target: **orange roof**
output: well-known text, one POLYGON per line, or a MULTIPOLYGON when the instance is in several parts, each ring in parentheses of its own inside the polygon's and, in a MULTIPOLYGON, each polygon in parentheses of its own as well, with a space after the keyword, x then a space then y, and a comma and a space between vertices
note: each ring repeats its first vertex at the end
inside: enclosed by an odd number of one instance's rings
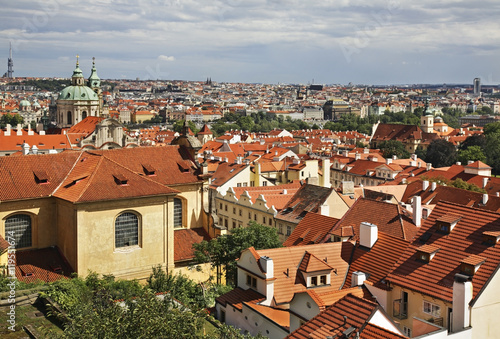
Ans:
POLYGON ((327 270, 331 270, 334 268, 324 261, 318 258, 313 254, 312 254, 307 251, 306 251, 299 266, 299 270, 300 270, 307 273, 327 270))
POLYGON ((346 243, 339 242, 314 245, 289 247, 256 251, 259 257, 266 256, 270 257, 273 261, 274 265, 274 297, 277 304, 288 303, 292 298, 294 293, 308 290, 299 271, 299 266, 302 261, 306 251, 311 254, 324 261, 331 267, 335 269, 330 273, 331 277, 331 286, 336 286, 340 289, 348 269, 348 261, 353 247, 351 243, 346 243))
POLYGON ((19 281, 28 282, 42 281, 47 282, 52 282, 64 278, 69 278, 74 271, 57 247, 52 247, 48 248, 31 250, 19 250, 15 252, 16 260, 16 277, 19 281))
POLYGON ((210 240, 210 237, 203 228, 196 228, 194 229, 186 229, 174 230, 174 262, 189 260, 193 259, 195 257, 194 253, 193 244, 202 242, 203 240, 208 241, 210 240))
POLYGON ((404 253, 387 279, 392 284, 399 285, 417 292, 452 303, 453 287, 454 274, 460 273, 461 262, 477 263, 486 259, 472 277, 474 303, 481 291, 490 280, 500 263, 500 243, 490 246, 483 242, 483 232, 498 231, 500 227, 500 214, 446 202, 439 202, 421 227, 416 237, 404 253), (462 217, 448 235, 438 231, 439 225, 438 219, 450 213, 461 215, 462 217), (426 252, 439 250, 428 263, 417 260, 417 252, 422 250, 422 246, 433 246, 426 252))
POLYGON ((283 245, 287 247, 292 246, 315 244, 322 242, 327 234, 339 220, 339 219, 334 218, 311 212, 310 212, 300 221, 290 236, 286 240, 283 245))

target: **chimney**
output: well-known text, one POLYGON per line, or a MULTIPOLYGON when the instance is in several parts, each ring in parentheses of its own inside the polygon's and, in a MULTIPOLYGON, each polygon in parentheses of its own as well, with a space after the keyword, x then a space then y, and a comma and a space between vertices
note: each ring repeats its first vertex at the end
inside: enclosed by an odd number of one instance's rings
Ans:
POLYGON ((461 162, 457 161, 456 164, 457 166, 461 166, 461 162))
POLYGON ((356 152, 355 155, 355 160, 357 160, 361 159, 361 154, 360 154, 356 152))
POLYGON ((483 183, 482 188, 485 188, 487 186, 488 180, 490 178, 485 177, 487 178, 483 178, 483 183))
POLYGON ((392 158, 387 158, 386 161, 387 166, 388 165, 392 163, 392 158))
POLYGON ((366 222, 361 222, 360 227, 360 238, 359 242, 361 246, 369 248, 372 248, 378 238, 378 228, 376 225, 366 222))
POLYGON ((369 149, 365 147, 363 151, 364 151, 364 154, 369 154, 369 149))
POLYGON ((364 272, 356 271, 352 273, 351 287, 360 286, 362 286, 364 282, 366 279, 366 275, 364 272))
POLYGON ((6 136, 10 136, 11 134, 11 125, 9 124, 6 125, 6 130, 4 134, 6 136))
POLYGON ((329 158, 325 159, 324 158, 322 164, 323 180, 323 187, 327 187, 327 188, 331 187, 330 178, 330 167, 331 167, 329 158))
POLYGON ((21 144, 23 155, 25 155, 29 154, 30 147, 29 144, 28 144, 25 142, 23 142, 22 146, 21 144))
POLYGON ((343 151, 343 156, 346 157, 350 156, 349 155, 349 152, 346 150, 343 151))
POLYGON ((226 156, 224 159, 224 162, 228 163, 228 159, 226 156))
POLYGON ((427 190, 427 189, 429 186, 429 181, 425 180, 422 182, 422 190, 425 190, 423 191, 427 190))
POLYGON ((255 183, 255 187, 257 187, 261 186, 261 166, 259 162, 255 162, 254 167, 255 174, 254 183, 255 183))
POLYGON ((472 299, 473 295, 473 288, 472 283, 469 276, 464 275, 457 273, 454 278, 453 289, 453 301, 452 308, 453 306, 452 321, 452 332, 459 332, 465 328, 470 326, 470 311, 469 304, 472 299))
POLYGON ((469 165, 475 162, 471 160, 468 160, 467 164, 469 165))
POLYGON ((38 152, 38 147, 35 145, 33 145, 31 149, 33 154, 36 155, 38 152))
POLYGON ((436 182, 432 182, 431 185, 431 191, 435 191, 437 186, 437 183, 436 182))
POLYGON ((21 124, 17 124, 17 128, 16 135, 20 136, 23 135, 22 125, 21 124))
POLYGON ((31 124, 28 124, 28 135, 34 135, 34 131, 31 129, 31 124))
POLYGON ((422 226, 421 225, 422 215, 421 201, 421 197, 419 196, 415 196, 412 201, 413 217, 413 223, 418 227, 422 226))
POLYGON ((265 293, 266 298, 261 304, 266 306, 270 306, 274 298, 274 267, 273 260, 267 256, 263 256, 259 258, 259 262, 265 274, 266 278, 264 281, 265 286, 265 290, 264 295, 265 293))
POLYGON ((411 154, 411 159, 414 161, 418 160, 417 159, 417 155, 415 154, 411 154))
POLYGON ((417 163, 417 167, 420 168, 421 168, 421 163, 419 160, 417 163))
POLYGON ((326 202, 324 203, 323 204, 319 206, 319 214, 326 216, 330 216, 329 211, 329 206, 326 202))
POLYGON ((288 194, 287 193, 287 189, 284 189, 282 193, 284 195, 288 194))
POLYGON ((487 204, 488 200, 488 194, 484 193, 486 194, 483 194, 482 199, 482 204, 485 205, 487 204))
POLYGON ((393 155, 392 158, 393 160, 397 160, 397 156, 395 155, 393 155))
POLYGON ((432 164, 431 163, 427 163, 426 166, 426 171, 430 171, 432 166, 432 164))
POLYGON ((411 162, 410 160, 410 166, 412 167, 416 167, 416 162, 412 160, 411 162))

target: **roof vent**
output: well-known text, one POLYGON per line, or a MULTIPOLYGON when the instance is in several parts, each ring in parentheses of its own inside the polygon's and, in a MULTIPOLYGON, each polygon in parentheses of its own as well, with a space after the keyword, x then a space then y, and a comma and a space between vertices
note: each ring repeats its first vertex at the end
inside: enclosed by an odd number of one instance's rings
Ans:
POLYGON ((127 185, 128 183, 128 179, 122 174, 113 174, 114 179, 115 177, 115 182, 119 185, 127 185))
POLYGON ((48 175, 45 170, 41 169, 34 169, 33 172, 35 176, 35 180, 37 184, 46 184, 49 182, 49 178, 48 175))

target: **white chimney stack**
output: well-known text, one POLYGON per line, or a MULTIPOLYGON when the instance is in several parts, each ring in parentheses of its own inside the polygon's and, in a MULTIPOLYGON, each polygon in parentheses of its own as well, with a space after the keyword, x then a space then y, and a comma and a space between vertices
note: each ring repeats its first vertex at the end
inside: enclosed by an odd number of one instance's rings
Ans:
POLYGON ((266 298, 261 304, 266 306, 270 306, 273 300, 274 296, 274 264, 271 258, 266 256, 262 256, 259 260, 259 264, 260 264, 263 270, 266 275, 265 284, 265 294, 266 298))
POLYGON ((427 163, 426 166, 426 171, 430 171, 432 166, 432 164, 431 163, 427 163))
POLYGON ((330 160, 328 157, 327 159, 323 159, 322 165, 323 179, 323 185, 321 186, 329 188, 331 187, 330 178, 330 169, 331 167, 330 160))
POLYGON ((6 130, 4 134, 6 136, 10 136, 11 134, 11 126, 10 124, 6 124, 6 130))
POLYGON ((17 124, 17 128, 16 135, 20 136, 23 135, 22 125, 21 124, 17 124))
POLYGON ((471 282, 468 276, 460 274, 456 274, 454 279, 453 288, 453 301, 452 308, 453 306, 452 332, 459 332, 465 328, 470 326, 470 311, 469 304, 472 299, 473 295, 473 287, 471 282))
POLYGON ((423 184, 422 186, 422 190, 425 190, 423 191, 427 190, 428 186, 429 188, 429 181, 425 180, 424 180, 422 184, 423 184))
POLYGON ((483 177, 483 183, 482 188, 485 188, 487 185, 489 178, 485 177, 484 179, 483 177))
POLYGON ((388 165, 392 163, 392 158, 387 158, 386 161, 387 166, 388 165))
POLYGON ((415 196, 412 201, 413 217, 413 223, 418 227, 422 226, 421 225, 422 215, 421 201, 421 197, 419 196, 415 196))
POLYGON ((366 279, 366 274, 362 272, 358 271, 354 271, 352 275, 351 287, 360 286, 362 286, 364 282, 366 279))
POLYGON ((378 228, 376 225, 366 222, 361 222, 360 227, 360 237, 359 241, 361 246, 369 248, 372 248, 378 238, 378 228))
POLYGON ((488 198, 488 194, 484 193, 486 194, 483 194, 482 200, 482 204, 485 205, 487 204, 489 196, 488 198))
POLYGON ((432 182, 431 185, 431 191, 435 191, 437 186, 437 183, 436 182, 432 182))

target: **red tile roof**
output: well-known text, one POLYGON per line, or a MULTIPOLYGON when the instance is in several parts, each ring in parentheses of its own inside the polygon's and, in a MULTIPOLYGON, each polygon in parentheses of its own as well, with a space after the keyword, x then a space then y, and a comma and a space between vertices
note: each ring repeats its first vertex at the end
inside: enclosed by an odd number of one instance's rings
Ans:
POLYGON ((310 212, 301 220, 291 234, 283 244, 285 247, 313 244, 321 243, 327 234, 339 220, 339 219, 334 218, 311 212, 310 212))
POLYGON ((262 302, 266 298, 261 294, 251 289, 244 290, 240 287, 236 287, 235 289, 216 298, 216 302, 226 307, 228 303, 235 308, 241 311, 243 302, 262 302))
POLYGON ((445 301, 452 302, 453 284, 454 275, 460 272, 460 264, 465 261, 477 262, 472 255, 487 259, 472 277, 473 297, 476 298, 492 277, 500 262, 500 242, 490 246, 483 242, 483 232, 496 232, 500 230, 500 214, 446 202, 440 202, 436 206, 430 216, 425 221, 417 235, 389 275, 387 279, 392 284, 398 285, 445 301), (448 235, 438 231, 438 219, 450 213, 458 214, 462 217, 448 235), (425 244, 440 249, 428 263, 417 260, 417 253, 420 247, 425 244))
POLYGON ((64 278, 69 278, 74 271, 64 257, 57 247, 46 248, 33 250, 19 250, 15 252, 16 260, 16 276, 19 281, 28 282, 42 281, 49 282, 55 281, 64 278))
POLYGON ((378 231, 401 239, 412 240, 418 229, 406 213, 399 205, 360 197, 333 228, 330 233, 335 234, 333 233, 345 226, 352 226, 354 230, 354 237, 350 240, 359 240, 359 227, 361 222, 369 222, 378 226, 378 231))
POLYGON ((379 339, 386 338, 407 338, 399 334, 390 332, 370 323, 371 317, 379 308, 378 304, 355 296, 350 293, 330 307, 310 320, 285 338, 304 339, 323 339, 332 336, 341 338, 344 331, 351 327, 355 327, 355 332, 360 333, 360 338, 375 338, 379 339))
POLYGON ((367 281, 378 285, 387 275, 402 255, 409 244, 408 241, 379 232, 378 235, 378 239, 371 249, 361 246, 357 242, 354 252, 344 286, 344 288, 350 288, 352 281, 352 274, 357 271, 367 274, 367 281))
POLYGON ((174 262, 189 260, 194 259, 194 253, 193 244, 202 242, 203 240, 208 241, 211 239, 210 237, 203 228, 197 228, 193 229, 186 229, 174 230, 174 262))

